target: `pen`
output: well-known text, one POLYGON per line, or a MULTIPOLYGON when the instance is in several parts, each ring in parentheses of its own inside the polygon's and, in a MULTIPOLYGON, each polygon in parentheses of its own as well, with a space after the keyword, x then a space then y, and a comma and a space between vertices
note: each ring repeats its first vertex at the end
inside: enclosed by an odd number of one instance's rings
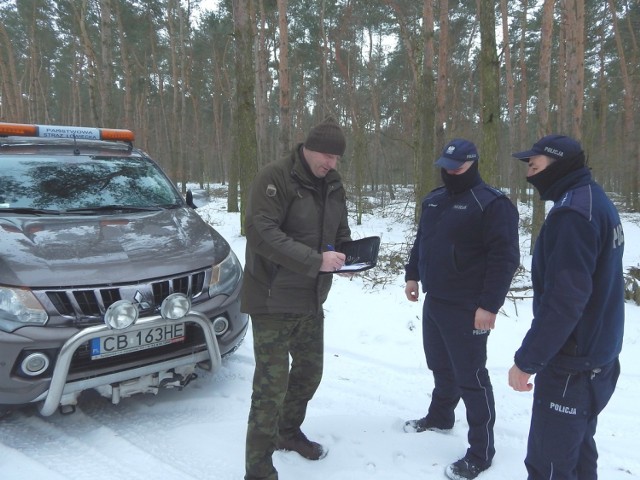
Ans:
POLYGON ((328 251, 335 251, 335 249, 333 245, 329 244, 326 246, 328 251))

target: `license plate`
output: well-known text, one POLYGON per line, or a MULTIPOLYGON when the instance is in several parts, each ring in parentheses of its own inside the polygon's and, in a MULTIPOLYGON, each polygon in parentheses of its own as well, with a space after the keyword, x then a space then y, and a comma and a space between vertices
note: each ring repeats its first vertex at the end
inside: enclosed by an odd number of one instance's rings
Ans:
POLYGON ((154 348, 173 343, 183 342, 185 339, 185 323, 175 323, 136 331, 124 332, 96 338, 90 340, 91 354, 91 359, 100 359, 147 349, 154 348))

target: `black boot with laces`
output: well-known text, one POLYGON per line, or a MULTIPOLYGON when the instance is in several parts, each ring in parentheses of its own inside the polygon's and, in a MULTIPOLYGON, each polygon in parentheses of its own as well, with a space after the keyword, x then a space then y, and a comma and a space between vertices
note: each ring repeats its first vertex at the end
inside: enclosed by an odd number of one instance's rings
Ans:
POLYGON ((485 466, 481 466, 466 458, 463 458, 447 466, 445 470, 445 475, 452 480, 464 480, 475 479, 481 473, 489 468, 490 464, 485 466))
POLYGON ((410 420, 406 421, 402 429, 407 433, 420 433, 429 430, 429 431, 446 432, 450 431, 453 428, 448 426, 437 425, 426 416, 420 419, 410 420))

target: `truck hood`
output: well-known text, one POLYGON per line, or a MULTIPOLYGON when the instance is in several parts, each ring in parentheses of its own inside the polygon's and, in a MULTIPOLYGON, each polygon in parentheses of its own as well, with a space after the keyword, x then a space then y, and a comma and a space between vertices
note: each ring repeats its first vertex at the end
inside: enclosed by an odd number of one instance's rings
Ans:
POLYGON ((191 208, 184 207, 176 209, 120 215, 58 217, 54 216, 11 216, 0 218, 0 284, 40 288, 92 286, 135 282, 205 268, 221 261, 228 255, 230 248, 227 242, 191 208))

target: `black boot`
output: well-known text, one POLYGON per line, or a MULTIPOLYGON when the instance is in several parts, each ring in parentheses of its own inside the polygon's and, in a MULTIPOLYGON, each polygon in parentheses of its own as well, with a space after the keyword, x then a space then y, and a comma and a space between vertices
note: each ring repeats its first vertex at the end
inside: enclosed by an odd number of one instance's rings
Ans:
POLYGON ((445 470, 445 475, 452 480, 465 480, 474 479, 482 472, 488 469, 490 465, 481 466, 466 458, 463 458, 447 466, 445 470))
POLYGON ((410 420, 406 421, 402 429, 407 433, 420 433, 428 430, 430 431, 447 432, 451 430, 453 426, 444 426, 436 424, 426 416, 420 419, 410 420))

